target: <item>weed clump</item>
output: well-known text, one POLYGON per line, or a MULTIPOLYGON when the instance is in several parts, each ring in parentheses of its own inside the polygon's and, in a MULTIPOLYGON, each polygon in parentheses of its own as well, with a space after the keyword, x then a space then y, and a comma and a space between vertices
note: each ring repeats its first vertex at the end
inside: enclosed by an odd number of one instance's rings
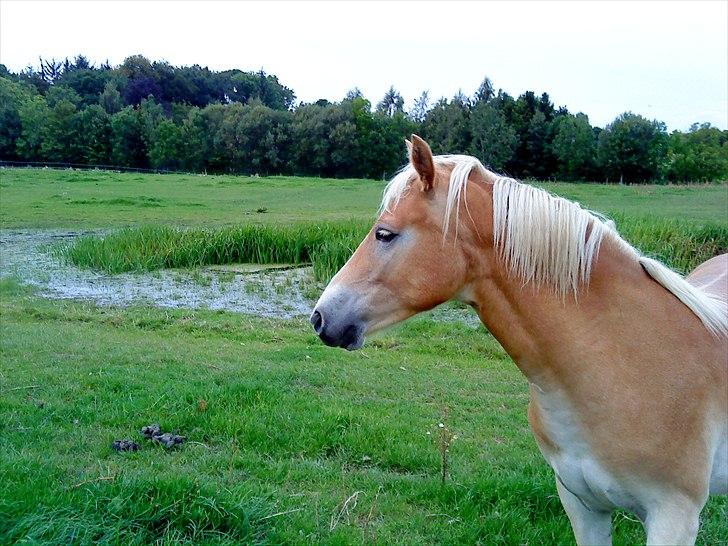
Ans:
POLYGON ((369 229, 369 225, 361 222, 332 222, 328 223, 285 226, 244 225, 230 227, 185 229, 165 226, 148 226, 123 229, 105 236, 95 235, 84 236, 58 249, 58 256, 77 266, 113 273, 152 271, 167 268, 191 268, 203 266, 237 263, 286 264, 312 264, 315 280, 328 281, 338 269, 344 265, 369 229))

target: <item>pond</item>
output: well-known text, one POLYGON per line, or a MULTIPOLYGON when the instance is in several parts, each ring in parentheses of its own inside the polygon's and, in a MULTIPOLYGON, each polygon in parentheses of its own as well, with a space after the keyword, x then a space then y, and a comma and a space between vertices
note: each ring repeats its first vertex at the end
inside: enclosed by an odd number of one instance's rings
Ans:
MULTIPOLYGON (((110 274, 75 267, 56 257, 53 248, 86 234, 104 234, 105 230, 83 231, 55 230, 0 230, 0 278, 14 276, 23 284, 33 286, 39 296, 54 299, 73 299, 87 301, 100 305, 130 306, 135 305, 151 305, 161 307, 224 310, 272 318, 308 317, 323 287, 314 281, 310 267, 289 267, 276 265, 243 264, 210 266, 192 270, 184 269, 134 273, 110 274)), ((457 304, 446 304, 435 309, 431 315, 434 320, 449 322, 456 321, 472 327, 481 326, 477 314, 457 304)))
POLYGON ((81 235, 104 232, 49 230, 0 230, 0 277, 15 276, 23 283, 35 287, 38 295, 49 298, 86 300, 102 305, 120 305, 149 304, 161 307, 222 309, 268 317, 287 318, 309 314, 319 291, 311 279, 310 268, 282 268, 278 266, 219 266, 188 270, 166 270, 151 272, 116 274, 112 275, 72 266, 55 257, 52 251, 53 246, 68 242, 81 235), (305 297, 306 287, 310 297, 305 297))

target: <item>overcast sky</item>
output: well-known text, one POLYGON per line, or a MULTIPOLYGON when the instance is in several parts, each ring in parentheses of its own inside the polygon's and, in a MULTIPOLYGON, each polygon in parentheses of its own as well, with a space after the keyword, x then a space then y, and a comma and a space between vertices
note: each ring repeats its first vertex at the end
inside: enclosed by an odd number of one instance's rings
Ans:
POLYGON ((694 121, 707 121, 723 129, 728 128, 728 1, 619 2, 423 2, 195 2, 93 2, 0 0, 0 61, 14 72, 37 62, 38 56, 61 58, 82 53, 97 63, 108 59, 113 66, 131 54, 140 53, 153 60, 164 59, 175 65, 199 64, 214 69, 266 70, 295 91, 298 101, 339 100, 355 85, 375 104, 391 84, 403 94, 408 108, 424 89, 432 98, 451 97, 460 89, 470 96, 487 74, 497 87, 515 96, 527 90, 549 93, 554 103, 588 115, 592 124, 602 126, 627 109, 666 122, 669 129, 686 129, 694 121))

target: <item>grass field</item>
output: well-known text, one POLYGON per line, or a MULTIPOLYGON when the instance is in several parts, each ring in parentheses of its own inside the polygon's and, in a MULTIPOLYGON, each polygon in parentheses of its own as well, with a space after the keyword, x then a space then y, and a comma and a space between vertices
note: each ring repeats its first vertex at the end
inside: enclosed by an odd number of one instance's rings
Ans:
MULTIPOLYGON (((375 217, 384 185, 381 181, 281 177, 259 178, 209 175, 159 175, 43 169, 1 169, 0 174, 1 215, 0 228, 104 228, 172 222, 176 225, 223 225, 249 222, 284 223, 337 220, 371 220, 375 217)), ((728 185, 682 186, 623 186, 588 184, 547 183, 542 186, 557 194, 576 200, 592 209, 611 214, 620 213, 628 216, 678 219, 693 222, 728 222, 728 185)))
POLYGON ((383 186, 382 182, 359 180, 342 180, 284 177, 263 178, 228 176, 130 174, 101 171, 66 171, 35 169, 3 169, 0 173, 0 191, 2 195, 2 217, 0 227, 91 228, 163 223, 172 222, 177 225, 223 225, 247 222, 288 223, 374 217, 383 186))
MULTIPOLYGON (((311 332, 306 320, 272 320, 224 312, 102 307, 79 302, 43 300, 13 279, 4 279, 0 291, 0 544, 250 544, 570 544, 574 540, 555 491, 551 470, 539 454, 526 422, 527 383, 487 331, 420 317, 369 341, 362 351, 350 353, 325 347, 311 332), (181 448, 168 452, 141 439, 138 429, 154 421, 189 438, 181 448), (440 422, 458 436, 449 449, 449 478, 441 484, 441 458, 437 440, 440 422), (110 449, 113 439, 132 438, 142 445, 140 452, 120 454, 110 449)), ((314 220, 371 219, 383 185, 379 182, 160 176, 48 171, 1 170, 0 207, 3 227, 92 228, 161 223, 185 226, 218 226, 253 221, 278 225, 314 220)), ((596 209, 625 215, 651 233, 645 240, 661 236, 645 217, 681 218, 690 229, 726 228, 726 186, 634 188, 560 185, 549 186, 596 209)), ((728 499, 714 497, 703 512, 699 544, 720 544, 728 534, 728 499)), ((645 542, 642 527, 627 514, 616 514, 615 545, 645 542)), ((681 238, 664 247, 669 251, 685 243, 681 238)))

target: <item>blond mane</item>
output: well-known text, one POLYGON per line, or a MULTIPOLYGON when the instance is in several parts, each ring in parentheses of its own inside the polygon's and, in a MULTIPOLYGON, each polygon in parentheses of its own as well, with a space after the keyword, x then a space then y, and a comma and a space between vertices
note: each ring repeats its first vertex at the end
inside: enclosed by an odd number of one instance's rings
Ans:
MULTIPOLYGON (((433 157, 436 166, 451 168, 445 211, 442 224, 443 235, 447 234, 452 222, 458 228, 461 201, 470 214, 465 196, 470 173, 475 170, 493 183, 493 214, 494 246, 510 274, 523 282, 547 287, 562 296, 570 294, 576 297, 581 286, 588 285, 592 266, 598 255, 601 243, 607 237, 633 255, 649 275, 684 303, 714 335, 728 335, 728 309, 724 302, 704 292, 661 263, 642 254, 623 239, 615 229, 614 223, 572 201, 552 195, 546 191, 494 173, 486 169, 476 158, 462 155, 442 155, 433 157)), ((410 163, 402 168, 385 188, 380 211, 392 211, 408 190, 417 173, 410 163)))

